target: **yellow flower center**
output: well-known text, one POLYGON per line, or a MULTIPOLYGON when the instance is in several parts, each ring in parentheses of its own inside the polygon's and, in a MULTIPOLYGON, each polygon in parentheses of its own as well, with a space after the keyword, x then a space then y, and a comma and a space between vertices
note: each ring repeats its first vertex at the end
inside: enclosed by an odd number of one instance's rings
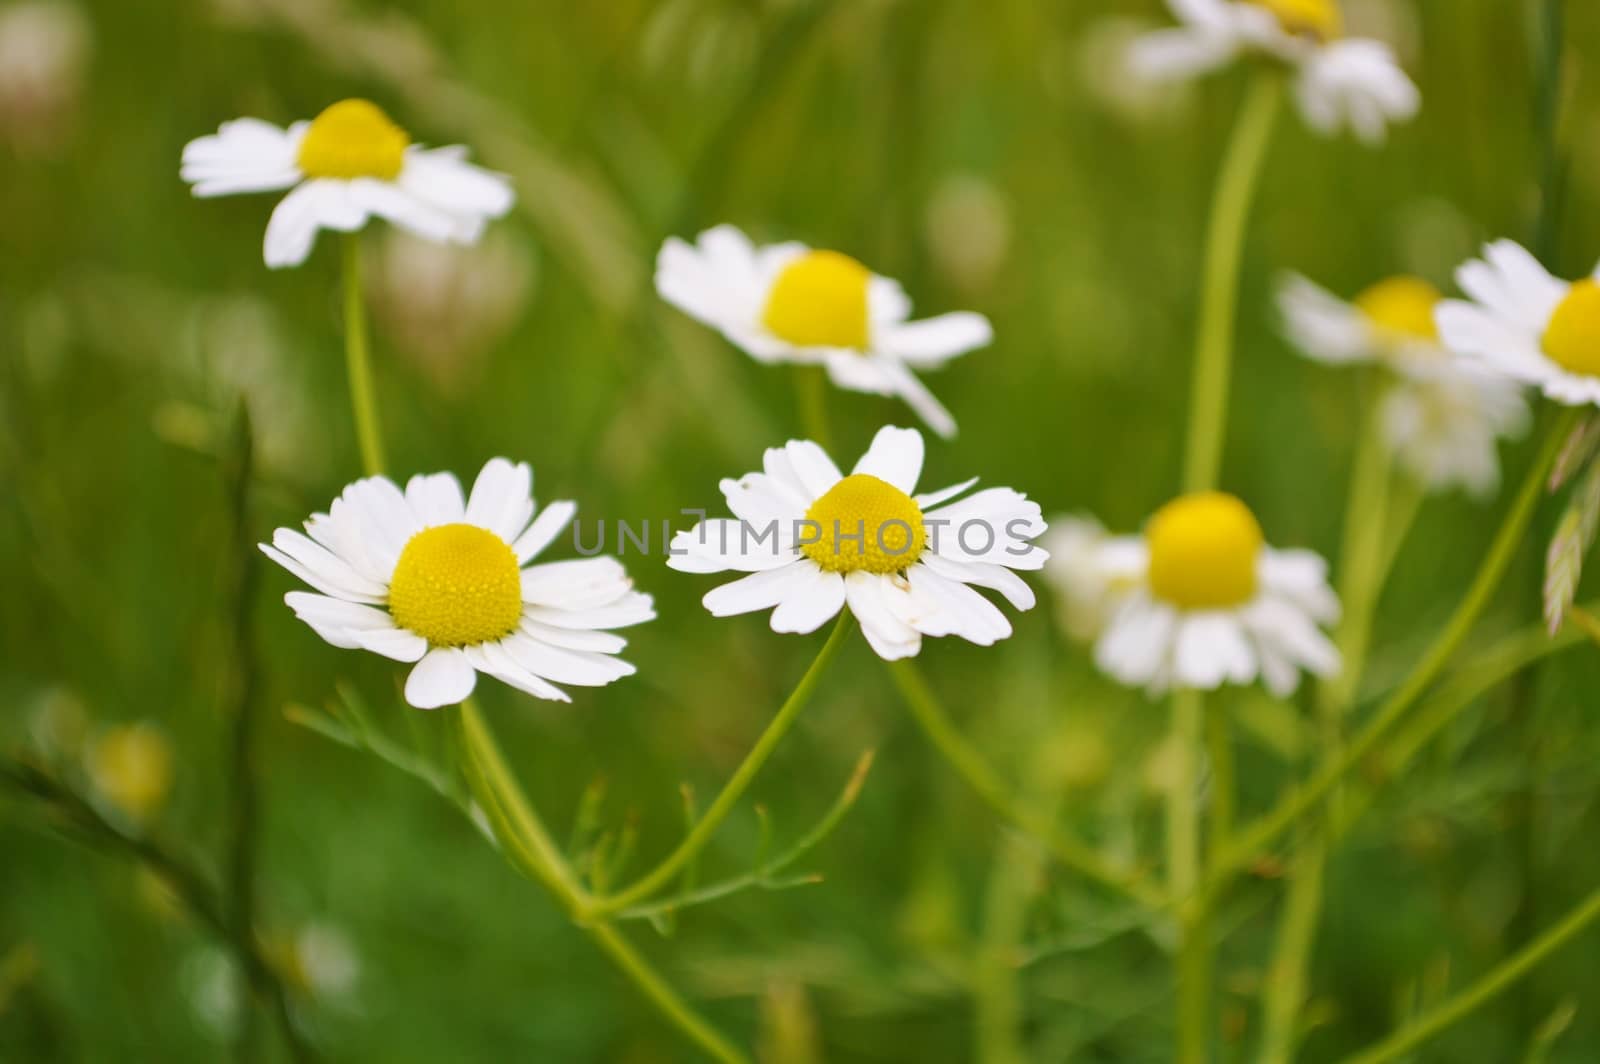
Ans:
POLYGON ((1339 36, 1343 28, 1342 14, 1336 0, 1249 0, 1259 6, 1265 8, 1276 17, 1285 31, 1291 34, 1308 36, 1320 41, 1327 41, 1339 36))
POLYGON ((809 251, 785 267, 772 286, 763 315, 763 323, 772 334, 796 346, 865 350, 869 343, 868 286, 872 273, 855 259, 834 251, 809 251))
POLYGON ((925 546, 925 530, 920 508, 912 498, 894 486, 870 474, 854 474, 846 477, 814 502, 804 515, 810 524, 803 529, 803 543, 800 550, 826 571, 844 573, 859 571, 887 574, 903 571, 916 561, 925 546))
POLYGON ((1373 326, 1392 340, 1437 340, 1438 333, 1433 310, 1442 298, 1440 292, 1427 281, 1412 276, 1398 276, 1378 282, 1357 296, 1353 304, 1373 326))
POLYGON ((1241 605, 1255 596, 1257 581, 1256 563, 1263 545, 1263 534, 1253 513, 1237 497, 1219 492, 1201 492, 1180 497, 1158 510, 1148 523, 1145 533, 1149 554, 1148 580, 1153 595, 1182 609, 1216 609, 1241 605))
POLYGON ((402 171, 405 150, 410 142, 408 135, 374 104, 363 99, 349 99, 331 105, 314 119, 301 142, 297 158, 298 166, 308 177, 346 179, 365 177, 392 180, 402 171))
POLYGON ((1542 345, 1544 353, 1553 361, 1570 372, 1590 376, 1600 376, 1600 283, 1587 278, 1574 283, 1554 312, 1543 337, 1542 345))
POLYGON ((521 576, 515 553, 499 536, 473 525, 458 523, 433 527, 414 534, 402 551, 389 586, 389 608, 398 626, 422 636, 433 646, 463 646, 495 641, 513 632, 522 616, 521 576))

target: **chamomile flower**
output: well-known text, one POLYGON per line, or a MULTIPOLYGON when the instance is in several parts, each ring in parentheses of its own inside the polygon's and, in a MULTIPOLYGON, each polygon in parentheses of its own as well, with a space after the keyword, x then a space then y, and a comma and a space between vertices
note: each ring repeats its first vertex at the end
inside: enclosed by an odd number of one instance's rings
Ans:
POLYGON ((1385 390, 1379 417, 1388 444, 1402 466, 1430 491, 1461 487, 1479 499, 1493 495, 1499 484, 1498 438, 1519 436, 1528 427, 1528 411, 1518 384, 1492 373, 1474 360, 1456 354, 1441 344, 1433 313, 1442 299, 1436 288, 1420 278, 1399 276, 1380 281, 1347 303, 1299 275, 1287 275, 1279 286, 1278 302, 1290 340, 1308 357, 1330 364, 1379 363, 1392 372, 1392 381, 1385 390))
POLYGON ((1106 538, 1096 550, 1096 562, 1108 586, 1116 590, 1118 602, 1094 649, 1097 666, 1121 682, 1157 693, 1176 687, 1212 690, 1225 683, 1250 684, 1259 676, 1273 693, 1283 698, 1296 690, 1302 670, 1324 677, 1335 674, 1341 665, 1338 652, 1319 627, 1338 619, 1339 601, 1327 582, 1325 561, 1305 550, 1277 550, 1267 546, 1256 518, 1238 498, 1220 492, 1202 492, 1179 497, 1153 514, 1142 535, 1106 538))
POLYGON ((477 242, 488 220, 506 215, 515 200, 508 178, 468 163, 463 146, 424 149, 372 102, 352 98, 331 105, 313 120, 296 122, 286 130, 265 121, 246 117, 224 123, 216 134, 199 138, 184 146, 180 176, 202 197, 291 189, 272 212, 263 244, 266 264, 273 269, 298 265, 309 256, 319 230, 356 231, 376 216, 422 237, 439 242, 469 244, 477 242))
POLYGON ((793 242, 756 248, 740 230, 725 224, 702 233, 694 246, 672 237, 663 246, 657 260, 656 286, 663 299, 717 330, 760 362, 820 363, 836 385, 847 390, 900 397, 935 431, 948 439, 957 429, 952 415, 920 381, 912 370, 937 368, 956 356, 991 343, 993 333, 987 318, 973 312, 955 312, 911 323, 911 302, 898 282, 876 275, 855 259, 836 251, 815 249, 793 242))
POLYGON ((635 671, 616 656, 627 641, 607 630, 643 622, 654 617, 651 596, 635 591, 620 562, 604 556, 529 565, 567 527, 577 510, 574 502, 554 501, 535 516, 530 466, 496 458, 487 462, 466 498, 457 479, 449 473, 413 476, 403 492, 386 477, 370 477, 348 486, 326 514, 313 514, 302 533, 280 527, 262 551, 319 592, 290 591, 285 602, 315 631, 335 647, 366 649, 413 666, 404 689, 407 702, 423 710, 458 703, 472 694, 479 671, 539 698, 569 701, 557 684, 603 686, 635 671))
POLYGON ((1181 27, 1153 31, 1134 43, 1129 56, 1132 74, 1155 81, 1184 80, 1214 71, 1242 56, 1259 56, 1287 64, 1294 73, 1296 98, 1302 117, 1317 132, 1331 136, 1347 125, 1359 139, 1370 144, 1383 141, 1388 123, 1412 119, 1420 105, 1419 91, 1399 66, 1390 46, 1375 40, 1342 38, 1343 19, 1337 0, 1167 0, 1181 27))
POLYGON ((979 645, 990 645, 1013 631, 1002 611, 968 585, 995 589, 1020 611, 1034 606, 1035 594, 1012 570, 1038 570, 1047 553, 1030 542, 1046 530, 1037 504, 1009 488, 990 488, 957 500, 976 479, 935 492, 914 495, 923 464, 924 442, 918 430, 884 427, 847 477, 817 443, 797 440, 765 452, 762 470, 719 485, 735 519, 711 519, 673 537, 670 567, 696 573, 738 571, 751 574, 710 591, 702 601, 716 617, 773 609, 769 623, 776 633, 809 633, 849 607, 874 650, 887 661, 917 655, 923 636, 957 635, 979 645))
POLYGON ((1504 239, 1487 246, 1483 259, 1469 261, 1457 270, 1457 282, 1470 299, 1443 301, 1436 313, 1440 336, 1452 350, 1479 358, 1492 372, 1539 388, 1544 395, 1567 406, 1600 404, 1600 268, 1592 275, 1570 283, 1553 277, 1527 250, 1504 239))

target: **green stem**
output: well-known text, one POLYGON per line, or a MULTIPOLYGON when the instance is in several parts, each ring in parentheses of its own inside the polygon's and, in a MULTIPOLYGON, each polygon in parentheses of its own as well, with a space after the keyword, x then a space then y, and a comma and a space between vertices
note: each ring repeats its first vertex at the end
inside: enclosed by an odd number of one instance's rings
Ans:
POLYGON ((1225 437, 1230 371, 1233 350, 1240 267, 1246 224, 1282 93, 1281 77, 1274 71, 1262 70, 1249 88, 1225 153, 1209 217, 1205 250, 1202 300, 1195 352, 1184 478, 1185 491, 1200 491, 1212 489, 1218 481, 1225 437))
POLYGON ((1031 845, 1020 845, 1017 836, 1002 838, 990 875, 984 907, 982 939, 976 953, 973 976, 975 1059, 979 1064, 1022 1064, 1027 1058, 1022 1042, 1023 1021, 1018 959, 1029 905, 1037 890, 1043 854, 1031 845))
POLYGON ((799 682, 717 797, 675 850, 650 872, 619 892, 588 901, 579 914, 586 919, 621 911, 668 887, 680 871, 701 851, 733 809, 789 730, 814 693, 823 675, 853 628, 853 613, 843 609, 828 638, 799 682))
POLYGON ((912 659, 904 659, 888 663, 891 676, 917 723, 940 754, 992 810, 1033 837, 1063 863, 1091 879, 1156 911, 1167 907, 1167 897, 1140 878, 1111 864, 1087 846, 1067 836, 1045 817, 1041 817, 1016 800, 1006 782, 960 734, 912 659))
POLYGON ((342 239, 343 289, 343 307, 346 359, 351 401, 363 467, 367 476, 379 475, 386 468, 378 407, 375 396, 371 367, 369 335, 362 283, 361 251, 358 233, 348 233, 342 239))
POLYGON ((826 450, 831 450, 832 443, 826 404, 827 381, 825 367, 797 364, 794 368, 795 385, 797 392, 801 425, 807 436, 826 450))
POLYGON ((549 889, 621 971, 687 1039, 721 1064, 748 1064, 748 1058, 696 1012, 676 992, 671 985, 654 970, 611 923, 580 918, 590 900, 512 774, 492 734, 472 699, 460 705, 459 721, 469 784, 515 864, 549 889))
POLYGON ((1536 509, 1550 465, 1581 411, 1573 408, 1563 410, 1548 434, 1469 589, 1439 635, 1403 683, 1387 698, 1361 732, 1304 785, 1291 792, 1270 811, 1238 834, 1207 883, 1208 891, 1221 890, 1233 874, 1255 859, 1260 852, 1314 808, 1382 741, 1438 676, 1460 646, 1497 587, 1536 509))
MULTIPOLYGON (((1381 379, 1371 370, 1362 390, 1364 413, 1348 491, 1338 590, 1345 614, 1334 638, 1342 659, 1341 673, 1318 686, 1316 704, 1324 762, 1336 759, 1343 742, 1343 721, 1361 685, 1375 610, 1388 569, 1391 534, 1386 524, 1392 499, 1391 455, 1381 427, 1381 379)), ((1260 1064, 1287 1064, 1294 1055, 1323 892, 1322 880, 1328 857, 1327 833, 1322 824, 1303 827, 1295 853, 1268 980, 1263 987, 1260 1064)), ((1336 789, 1332 806, 1340 807, 1336 789)))
POLYGON ((1232 832, 1236 809, 1236 772, 1232 737, 1229 716, 1214 702, 1205 715, 1206 748, 1211 771, 1211 811, 1207 856, 1208 864, 1214 865, 1224 851, 1232 832))
POLYGON ((1600 890, 1596 890, 1562 920, 1529 945, 1503 962, 1472 985, 1412 1022, 1375 1046, 1346 1058, 1342 1064, 1379 1064, 1401 1058, 1426 1041, 1461 1020, 1527 975, 1540 963, 1569 942, 1600 917, 1600 890))
POLYGON ((1173 772, 1167 792, 1166 838, 1169 891, 1172 897, 1183 900, 1178 911, 1179 940, 1175 960, 1175 981, 1177 989, 1176 1040, 1175 1060, 1180 1064, 1201 1064, 1208 1059, 1211 971, 1209 902, 1196 891, 1200 880, 1201 823, 1198 768, 1204 741, 1204 697, 1197 689, 1178 688, 1171 694, 1171 735, 1173 772))

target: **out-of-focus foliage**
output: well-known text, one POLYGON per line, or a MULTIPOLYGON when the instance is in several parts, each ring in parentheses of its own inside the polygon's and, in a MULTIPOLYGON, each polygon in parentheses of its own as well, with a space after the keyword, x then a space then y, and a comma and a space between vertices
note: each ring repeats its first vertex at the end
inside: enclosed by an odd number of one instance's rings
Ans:
MULTIPOLYGON (((35 752, 89 787, 140 720, 171 749, 166 774, 121 781, 145 820, 195 854, 219 854, 226 792, 229 512, 216 456, 237 396, 248 398, 262 465, 251 522, 260 538, 324 505, 359 468, 346 409, 331 247, 294 272, 268 273, 259 248, 271 197, 192 201, 176 175, 183 142, 243 113, 287 123, 346 95, 370 96, 427 143, 462 142, 517 181, 520 209, 477 250, 442 251, 370 234, 379 384, 395 471, 473 470, 494 453, 532 461, 540 498, 577 498, 583 519, 661 520, 717 500, 716 479, 755 467, 761 448, 798 433, 790 382, 659 303, 648 285, 658 241, 719 223, 846 250, 904 283, 922 310, 977 309, 993 318, 999 341, 931 379, 962 422, 958 441, 929 448, 931 482, 982 475, 1126 530, 1176 490, 1203 217, 1240 78, 1153 97, 1118 79, 1113 55, 1127 22, 1162 18, 1156 0, 620 0, 604 3, 294 0, 62 0, 34 23, 32 80, 0 67, 0 747, 35 752)), ((629 928, 716 1020, 775 1061, 965 1061, 981 1024, 999 1022, 1027 1060, 1162 1061, 1168 1053, 1167 938, 1019 846, 928 753, 876 661, 855 641, 753 793, 785 840, 822 818, 864 748, 878 748, 877 767, 846 821, 796 871, 822 873, 821 885, 740 895, 677 915, 670 943, 629 928), (974 1010, 973 986, 1015 975, 1010 1011, 974 1010)), ((262 915, 313 1036, 338 1061, 678 1061, 690 1054, 547 901, 513 875, 448 801, 382 761, 285 720, 287 704, 325 705, 348 680, 395 741, 436 750, 444 729, 400 704, 393 664, 325 646, 283 608, 287 574, 270 571, 255 606, 264 689, 262 915)), ((1291 355, 1268 309, 1274 271, 1295 267, 1345 293, 1402 270, 1448 284, 1450 269, 1486 237, 1527 235, 1535 207, 1533 4, 1515 0, 1350 0, 1349 19, 1379 24, 1422 87, 1423 113, 1379 151, 1314 138, 1286 119, 1272 150, 1247 251, 1226 486, 1250 500, 1273 542, 1336 553, 1358 396, 1355 382, 1291 355)), ((1500 957, 1600 879, 1595 656, 1579 650, 1486 699, 1422 755, 1335 857, 1313 979, 1311 1061, 1360 1046, 1500 957)), ((217 1060, 239 1011, 227 962, 147 875, 54 838, 33 809, 0 806, 0 1060, 217 1060)), ((532 795, 563 835, 591 782, 605 780, 605 827, 635 819, 643 861, 663 854, 681 829, 680 782, 714 794, 810 657, 807 640, 774 637, 759 616, 718 622, 697 605, 707 583, 668 571, 657 554, 624 557, 663 618, 631 633, 638 677, 555 706, 487 685, 482 697, 532 795)), ((1126 856, 1158 852, 1161 710, 1097 678, 1042 604, 990 651, 939 639, 924 664, 974 740, 1087 837, 1126 856)), ((1594 935, 1423 1053, 1430 1060, 1600 1058, 1594 935)), ((1426 506, 1380 609, 1369 685, 1376 691, 1413 659, 1476 566, 1492 510, 1449 498, 1426 506)), ((1571 2, 1564 140, 1572 155, 1557 261, 1570 277, 1600 256, 1600 8, 1571 2)), ((1279 885, 1262 878, 1231 899, 1220 979, 1227 1031, 1248 1046, 1279 885)), ((1240 724, 1243 801, 1269 802, 1309 742, 1294 713, 1248 691, 1224 699, 1240 724)), ((909 413, 890 402, 833 392, 830 411, 845 455, 909 413)), ((1539 618, 1541 549, 1530 543, 1484 627, 1503 631, 1539 618)), ((702 875, 746 868, 761 829, 747 808, 718 836, 702 875)))

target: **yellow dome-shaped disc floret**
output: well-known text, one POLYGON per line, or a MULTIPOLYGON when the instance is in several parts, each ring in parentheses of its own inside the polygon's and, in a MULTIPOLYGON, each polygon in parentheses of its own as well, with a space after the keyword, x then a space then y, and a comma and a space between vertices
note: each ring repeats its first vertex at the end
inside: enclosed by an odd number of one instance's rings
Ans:
POLYGON ((785 267, 773 284, 763 314, 763 325, 777 337, 797 346, 865 350, 869 344, 868 286, 872 273, 855 259, 834 251, 818 250, 805 253, 785 267))
POLYGON ((355 179, 363 177, 392 180, 400 174, 404 163, 404 153, 410 142, 408 135, 374 104, 363 99, 348 99, 329 106, 313 120, 299 148, 297 162, 301 171, 311 178, 355 179))
POLYGON ((925 531, 921 510, 912 498, 894 486, 870 474, 854 474, 844 478, 812 504, 806 513, 801 551, 826 571, 844 573, 859 571, 887 574, 903 571, 915 562, 925 546, 925 531))
POLYGON ((1242 605, 1254 597, 1257 586, 1257 562, 1264 543, 1262 531, 1252 512, 1235 496, 1218 492, 1203 492, 1182 496, 1156 511, 1144 531, 1149 554, 1148 581, 1154 596, 1184 610, 1222 609, 1242 605))
POLYGON ((1249 0, 1273 13, 1287 33, 1310 36, 1320 41, 1332 40, 1340 35, 1343 29, 1342 13, 1336 0, 1249 0))
POLYGON ((499 536, 473 525, 458 523, 433 527, 414 534, 402 551, 390 582, 389 610, 399 626, 422 636, 433 646, 463 646, 495 641, 513 632, 522 616, 521 576, 515 553, 499 536))
POLYGON ((1572 373, 1600 377, 1600 283, 1587 278, 1574 283, 1553 314, 1542 339, 1543 351, 1551 360, 1572 373))
POLYGON ((1429 282, 1413 276, 1396 276, 1379 282, 1359 294, 1353 304, 1373 326, 1388 337, 1397 340, 1437 340, 1438 332, 1434 317, 1435 308, 1442 298, 1441 293, 1429 282))

